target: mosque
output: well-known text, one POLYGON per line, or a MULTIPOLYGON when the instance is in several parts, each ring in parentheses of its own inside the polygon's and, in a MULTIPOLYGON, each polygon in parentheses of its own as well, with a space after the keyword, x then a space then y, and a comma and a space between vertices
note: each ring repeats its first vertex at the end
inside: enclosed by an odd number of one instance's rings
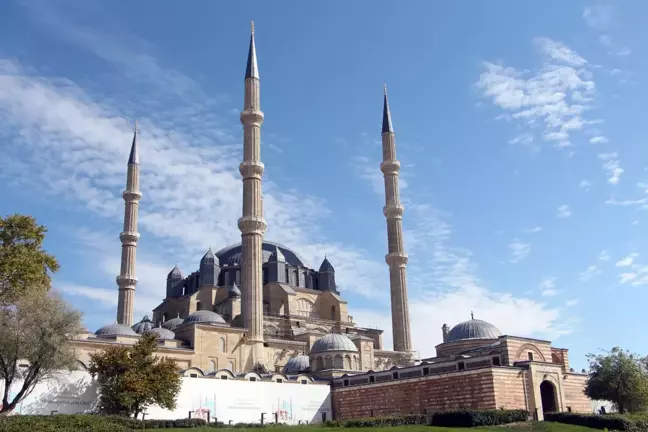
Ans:
POLYGON ((546 411, 590 412, 590 401, 582 394, 587 374, 574 372, 569 366, 568 349, 552 347, 549 341, 504 335, 492 324, 474 318, 451 327, 442 326, 443 342, 436 346, 436 357, 418 360, 411 346, 406 269, 408 258, 403 246, 402 219, 404 211, 399 192, 399 162, 396 157, 395 138, 386 90, 384 96, 382 123, 382 162, 379 167, 384 176, 387 243, 386 261, 390 283, 393 350, 384 349, 381 330, 362 327, 348 314, 348 306, 336 283, 334 257, 324 259, 317 270, 309 267, 297 252, 284 245, 263 239, 266 227, 263 215, 262 184, 264 166, 261 160, 260 137, 264 116, 260 108, 260 83, 254 35, 252 28, 245 77, 244 106, 240 116, 243 127, 243 159, 239 167, 243 183, 242 214, 238 222, 242 242, 204 253, 197 270, 185 276, 176 265, 167 276, 165 297, 152 314, 134 323, 133 313, 136 285, 136 248, 140 236, 137 230, 139 203, 141 199, 138 131, 136 126, 127 168, 124 227, 120 235, 122 246, 121 272, 117 278, 118 292, 117 322, 81 335, 72 342, 81 365, 87 366, 90 353, 114 344, 134 344, 142 333, 154 333, 159 341, 158 355, 173 358, 186 376, 245 379, 252 370, 268 371, 271 381, 277 372, 305 384, 317 381, 330 383, 334 416, 339 419, 465 408, 521 408, 534 413, 539 420, 546 411))

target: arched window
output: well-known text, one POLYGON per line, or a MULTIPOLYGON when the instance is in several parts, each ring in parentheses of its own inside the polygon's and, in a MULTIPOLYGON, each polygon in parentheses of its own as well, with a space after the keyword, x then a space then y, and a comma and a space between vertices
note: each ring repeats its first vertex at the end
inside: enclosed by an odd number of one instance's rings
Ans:
POLYGON ((234 362, 230 360, 228 363, 228 369, 232 372, 234 372, 234 362))
POLYGON ((331 307, 331 314, 330 319, 334 321, 336 320, 336 308, 333 304, 331 307))
POLYGON ((202 303, 203 302, 199 301, 196 303, 196 307, 197 311, 198 311, 202 310, 202 303))
POLYGON ((326 356, 325 359, 325 365, 326 369, 330 369, 333 368, 333 358, 329 356, 326 356))
POLYGON ((348 355, 346 355, 344 359, 344 369, 349 370, 351 370, 352 366, 351 365, 351 357, 348 355))
POLYGON ((166 322, 167 320, 167 315, 166 313, 162 315, 162 322, 166 322))
POLYGON ((240 286, 240 274, 241 274, 240 270, 237 270, 235 276, 235 281, 238 286, 240 286))
POLYGON ((227 349, 226 346, 226 341, 224 337, 221 337, 220 340, 220 352, 225 353, 227 349))
POLYGON ((209 372, 213 372, 217 370, 217 365, 215 360, 211 360, 209 366, 209 372))
POLYGON ((320 356, 318 356, 317 359, 317 370, 323 370, 324 368, 324 362, 322 357, 320 356))
POLYGON ((182 296, 186 295, 187 293, 187 288, 188 287, 184 286, 182 288, 182 296))
POLYGON ((297 315, 309 317, 314 317, 316 314, 313 307, 313 303, 306 299, 298 299, 297 302, 297 312, 296 310, 297 315))
POLYGON ((229 286, 230 282, 230 275, 228 271, 227 270, 224 274, 224 286, 229 286))
POLYGON ((314 358, 310 360, 310 368, 312 372, 317 371, 317 363, 315 358, 314 358))
POLYGON ((338 354, 338 355, 335 356, 334 363, 334 368, 337 369, 343 369, 343 360, 342 356, 338 354))
POLYGON ((359 370, 357 356, 353 356, 353 369, 355 370, 359 370))

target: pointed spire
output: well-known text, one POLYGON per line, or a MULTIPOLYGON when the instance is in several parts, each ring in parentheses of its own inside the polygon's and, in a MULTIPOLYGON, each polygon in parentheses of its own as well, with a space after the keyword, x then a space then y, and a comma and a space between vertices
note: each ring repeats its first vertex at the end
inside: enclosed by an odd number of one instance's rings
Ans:
POLYGON ((474 320, 474 314, 472 310, 471 313, 471 319, 474 320))
POLYGON ((382 129, 382 133, 393 132, 392 122, 391 117, 388 101, 387 92, 387 87, 384 83, 384 99, 383 116, 382 129))
POLYGON ((134 133, 128 164, 139 164, 138 133, 138 122, 136 119, 135 124, 134 133))
POLYGON ((245 78, 246 79, 250 78, 254 78, 259 79, 259 75, 258 68, 255 45, 254 32, 254 23, 252 20, 251 25, 251 33, 249 49, 245 78))

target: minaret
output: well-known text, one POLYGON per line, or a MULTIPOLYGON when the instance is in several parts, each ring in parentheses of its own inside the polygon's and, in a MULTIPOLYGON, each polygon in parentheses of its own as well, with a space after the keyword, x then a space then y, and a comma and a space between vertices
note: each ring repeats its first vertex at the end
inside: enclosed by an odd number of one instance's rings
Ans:
POLYGON ((138 126, 136 121, 133 140, 128 163, 126 189, 123 193, 125 204, 124 226, 119 238, 122 244, 121 265, 120 275, 116 278, 119 289, 117 316, 117 322, 130 327, 133 323, 134 294, 137 281, 135 269, 137 243, 140 236, 137 230, 139 203, 142 195, 139 189, 140 173, 138 139, 138 126))
POLYGON ((396 158, 395 139, 387 97, 387 89, 385 84, 384 91, 384 100, 382 130, 382 140, 383 160, 380 167, 384 175, 385 193, 385 205, 383 210, 387 223, 388 253, 385 258, 389 267, 390 279, 391 307, 393 339, 394 350, 406 352, 411 351, 411 345, 407 290, 406 267, 408 256, 404 251, 403 242, 402 217, 404 209, 400 202, 399 181, 400 162, 396 158))
POLYGON ((265 117, 260 109, 259 77, 254 38, 254 23, 252 23, 251 36, 244 85, 245 85, 244 108, 240 116, 244 131, 243 146, 243 161, 239 167, 243 183, 243 211, 238 223, 242 236, 242 256, 241 273, 242 311, 244 327, 248 329, 247 344, 251 346, 251 366, 263 361, 263 299, 262 248, 263 236, 267 225, 263 217, 262 186, 262 177, 264 169, 260 154, 260 129, 265 117))

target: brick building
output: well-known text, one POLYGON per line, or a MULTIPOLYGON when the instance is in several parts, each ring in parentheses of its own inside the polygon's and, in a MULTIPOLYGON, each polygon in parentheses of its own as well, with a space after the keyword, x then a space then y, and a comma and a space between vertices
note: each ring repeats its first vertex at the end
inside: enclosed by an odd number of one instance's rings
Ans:
POLYGON ((545 412, 558 411, 591 412, 591 402, 583 393, 587 376, 583 373, 576 373, 570 368, 567 349, 553 348, 550 341, 503 335, 491 324, 481 320, 473 319, 456 325, 451 331, 445 324, 442 329, 444 342, 436 346, 437 357, 425 359, 417 366, 393 367, 387 370, 344 375, 332 381, 332 395, 333 413, 336 419, 345 419, 421 413, 459 409, 526 409, 541 421, 545 412))

